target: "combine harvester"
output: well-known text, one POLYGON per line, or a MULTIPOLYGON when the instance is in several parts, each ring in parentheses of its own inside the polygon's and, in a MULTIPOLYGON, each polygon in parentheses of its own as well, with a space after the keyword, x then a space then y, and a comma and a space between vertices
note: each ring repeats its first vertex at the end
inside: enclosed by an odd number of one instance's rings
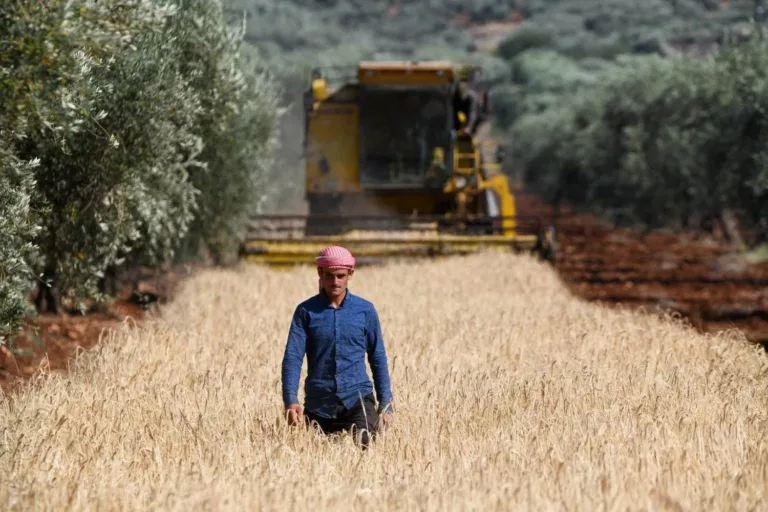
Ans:
POLYGON ((248 261, 278 266, 313 263, 315 255, 326 245, 342 245, 352 250, 361 265, 405 258, 429 258, 469 254, 483 251, 532 252, 553 263, 556 255, 554 227, 542 225, 539 219, 516 216, 515 199, 507 176, 502 172, 503 146, 476 135, 487 127, 487 95, 480 95, 479 120, 469 127, 470 113, 457 90, 474 83, 477 68, 465 66, 455 68, 450 62, 430 61, 426 62, 361 62, 354 77, 343 77, 337 87, 331 88, 328 77, 319 70, 313 71, 311 87, 305 97, 305 130, 304 146, 306 162, 305 190, 309 215, 259 215, 254 218, 241 256, 248 261))

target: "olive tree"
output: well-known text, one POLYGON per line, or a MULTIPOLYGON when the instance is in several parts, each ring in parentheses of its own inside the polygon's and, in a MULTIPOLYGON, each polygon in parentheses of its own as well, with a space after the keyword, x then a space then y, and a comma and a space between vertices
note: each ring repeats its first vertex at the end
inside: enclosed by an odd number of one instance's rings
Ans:
POLYGON ((226 21, 221 4, 218 0, 178 0, 179 16, 170 29, 180 46, 180 71, 199 98, 202 106, 197 117, 197 132, 203 141, 199 159, 203 164, 190 169, 190 179, 198 192, 194 220, 186 244, 194 250, 203 244, 218 262, 234 251, 245 235, 249 216, 256 211, 280 176, 271 174, 276 138, 276 128, 280 113, 276 88, 270 76, 243 56, 241 49, 245 27, 233 28, 226 21))
POLYGON ((27 298, 33 278, 33 273, 27 262, 34 255, 36 248, 32 242, 39 228, 35 223, 30 207, 31 197, 34 189, 33 168, 37 162, 24 163, 19 161, 4 144, 4 140, 0 139, 0 346, 19 328, 19 319, 30 310, 27 298))
POLYGON ((0 54, 6 79, 2 81, 5 100, 17 113, 7 126, 13 126, 15 152, 21 161, 39 160, 34 173, 35 186, 30 202, 42 229, 34 240, 40 250, 40 259, 33 262, 40 274, 39 310, 58 311, 58 297, 51 285, 70 295, 74 305, 81 305, 86 296, 98 296, 96 286, 105 270, 133 254, 141 254, 153 262, 171 257, 191 220, 195 189, 187 174, 202 146, 197 132, 201 103, 179 68, 182 51, 168 31, 179 13, 149 0, 134 0, 103 2, 74 1, 62 3, 51 0, 32 4, 18 1, 4 5, 3 33, 8 35, 0 54))
MULTIPOLYGON (((166 238, 145 236, 151 223, 153 230, 160 214, 166 213, 164 221, 183 225, 189 218, 156 202, 150 214, 144 204, 162 194, 167 202, 188 210, 192 191, 175 167, 196 144, 190 135, 191 117, 185 112, 197 106, 174 67, 174 51, 163 32, 174 12, 145 0, 104 2, 40 2, 28 7, 19 5, 29 16, 17 16, 10 32, 22 57, 15 59, 14 80, 33 83, 44 95, 41 102, 37 96, 16 99, 20 104, 31 103, 24 140, 17 145, 21 159, 39 158, 32 207, 46 214, 40 217, 42 229, 37 241, 41 253, 42 279, 71 294, 76 306, 87 296, 97 295, 96 285, 106 268, 120 261, 137 241, 154 251, 166 238)), ((43 286, 39 293, 52 299, 39 309, 56 312, 58 299, 43 286)))

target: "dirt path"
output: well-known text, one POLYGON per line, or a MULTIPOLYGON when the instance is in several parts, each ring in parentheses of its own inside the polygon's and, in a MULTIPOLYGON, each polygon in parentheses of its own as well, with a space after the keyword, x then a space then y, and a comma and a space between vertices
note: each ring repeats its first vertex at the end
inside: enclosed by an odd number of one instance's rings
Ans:
MULTIPOLYGON (((565 283, 574 293, 588 300, 677 312, 688 318, 692 324, 708 333, 735 327, 741 329, 750 340, 768 345, 768 263, 749 265, 738 253, 736 249, 713 237, 694 234, 655 233, 645 236, 626 230, 612 230, 592 216, 565 212, 555 222, 557 232, 558 252, 557 268, 565 283)), ((522 215, 539 215, 552 222, 552 211, 537 196, 518 191, 518 212, 522 215)))

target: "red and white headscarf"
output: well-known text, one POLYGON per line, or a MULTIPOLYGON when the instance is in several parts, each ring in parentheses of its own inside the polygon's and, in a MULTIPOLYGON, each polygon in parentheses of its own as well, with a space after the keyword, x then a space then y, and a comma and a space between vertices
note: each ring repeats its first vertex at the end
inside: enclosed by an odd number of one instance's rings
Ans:
MULTIPOLYGON (((347 249, 339 246, 329 246, 321 251, 315 259, 317 264, 318 269, 342 269, 342 268, 354 270, 355 263, 355 259, 347 249)), ((319 289, 322 291, 322 281, 321 278, 318 282, 319 289)))
POLYGON ((329 246, 321 251, 316 258, 317 266, 319 268, 338 269, 346 268, 347 269, 354 270, 355 264, 355 259, 351 253, 346 248, 339 246, 329 246))

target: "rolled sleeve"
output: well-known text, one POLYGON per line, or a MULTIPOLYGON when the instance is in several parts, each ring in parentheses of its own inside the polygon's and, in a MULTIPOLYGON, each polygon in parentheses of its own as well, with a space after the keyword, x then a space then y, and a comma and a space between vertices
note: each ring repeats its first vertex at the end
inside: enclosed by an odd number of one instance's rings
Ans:
POLYGON ((307 331, 303 311, 300 307, 297 307, 293 315, 290 327, 282 364, 282 392, 284 405, 298 404, 298 390, 301 373, 301 369, 306 352, 307 331))
POLYGON ((392 397, 390 377, 388 367, 388 363, 382 330, 378 314, 374 307, 368 312, 367 325, 367 350, 369 362, 374 380, 374 384, 379 405, 379 413, 391 408, 392 397))

